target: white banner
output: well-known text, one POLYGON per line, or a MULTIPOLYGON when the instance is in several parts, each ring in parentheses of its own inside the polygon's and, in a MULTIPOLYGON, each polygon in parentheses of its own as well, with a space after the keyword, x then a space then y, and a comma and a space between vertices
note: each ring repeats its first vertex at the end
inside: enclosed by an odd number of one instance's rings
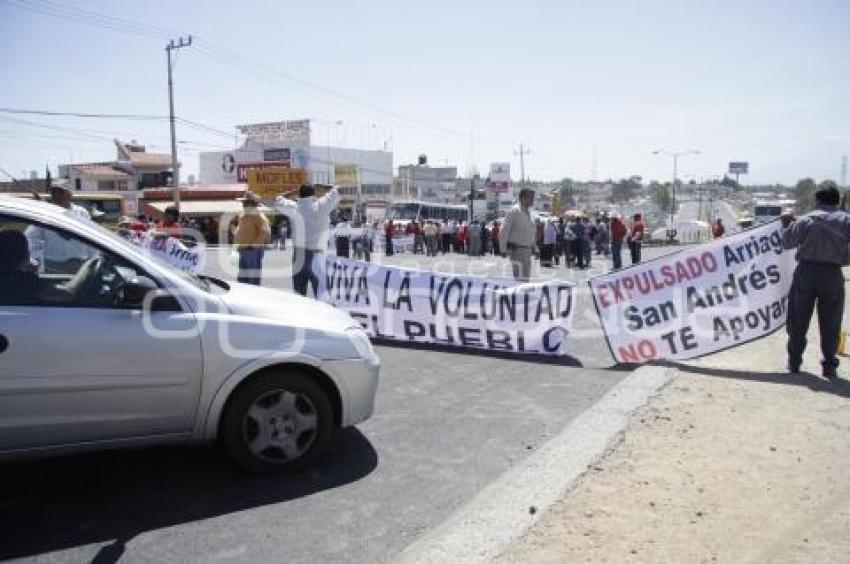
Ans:
POLYGON ((565 355, 572 322, 574 284, 562 281, 516 285, 513 281, 453 275, 378 265, 328 255, 316 258, 325 262, 320 284, 320 299, 345 311, 361 324, 371 337, 410 343, 421 343, 474 348, 492 351, 522 354, 565 355))
POLYGON ((144 249, 151 255, 160 260, 183 271, 196 274, 202 270, 206 257, 206 253, 204 245, 198 245, 191 248, 187 246, 178 239, 173 237, 155 236, 149 233, 144 233, 138 236, 131 236, 130 241, 144 249))
POLYGON ((628 268, 592 278, 588 283, 611 351, 616 360, 623 363, 642 363, 660 359, 679 360, 690 359, 736 346, 770 334, 784 325, 787 314, 787 298, 795 266, 793 252, 782 248, 780 221, 769 224, 628 268))

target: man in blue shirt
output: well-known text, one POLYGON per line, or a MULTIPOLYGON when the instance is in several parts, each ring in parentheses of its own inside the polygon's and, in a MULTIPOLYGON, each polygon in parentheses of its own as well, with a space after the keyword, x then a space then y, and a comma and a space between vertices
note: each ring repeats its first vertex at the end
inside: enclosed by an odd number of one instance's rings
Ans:
POLYGON ((806 335, 815 306, 817 310, 821 341, 823 376, 830 379, 837 378, 837 350, 845 297, 842 266, 850 264, 848 250, 850 243, 850 215, 838 209, 840 194, 834 183, 827 183, 815 193, 817 209, 796 220, 790 215, 783 216, 783 244, 786 249, 796 248, 797 265, 789 294, 789 305, 787 322, 789 366, 791 372, 799 372, 806 343, 806 335))

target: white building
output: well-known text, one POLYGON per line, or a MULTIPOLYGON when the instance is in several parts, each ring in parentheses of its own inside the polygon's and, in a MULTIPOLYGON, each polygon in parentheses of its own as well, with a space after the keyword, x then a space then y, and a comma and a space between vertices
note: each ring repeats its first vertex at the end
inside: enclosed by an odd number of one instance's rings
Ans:
POLYGON ((201 152, 199 159, 199 183, 203 185, 218 184, 231 184, 247 182, 247 171, 252 168, 260 168, 273 166, 304 170, 308 181, 317 184, 337 184, 337 167, 357 168, 357 186, 346 187, 340 207, 352 207, 357 204, 386 204, 390 201, 393 178, 392 153, 387 151, 324 146, 311 144, 309 119, 237 126, 246 139, 241 147, 228 151, 201 152))

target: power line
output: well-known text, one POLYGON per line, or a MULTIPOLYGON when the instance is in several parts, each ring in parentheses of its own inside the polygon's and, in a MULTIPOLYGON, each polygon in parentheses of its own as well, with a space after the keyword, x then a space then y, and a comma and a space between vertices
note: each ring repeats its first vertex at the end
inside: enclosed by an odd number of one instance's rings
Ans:
POLYGON ((62 112, 16 108, 0 107, 0 113, 20 114, 24 114, 46 116, 59 116, 85 118, 110 119, 143 120, 162 120, 169 118, 166 116, 151 115, 139 114, 108 114, 90 113, 62 112))
MULTIPOLYGON (((360 110, 364 109, 381 114, 400 122, 421 127, 466 140, 468 134, 450 128, 434 124, 382 108, 373 104, 353 98, 325 87, 299 78, 293 75, 264 65, 210 41, 194 36, 202 44, 197 46, 196 50, 210 58, 243 71, 250 70, 268 80, 282 82, 310 90, 360 110)), ((81 24, 104 28, 119 32, 157 39, 181 33, 181 32, 130 20, 101 14, 80 8, 68 6, 47 0, 42 0, 36 4, 22 0, 11 0, 14 6, 42 14, 70 20, 81 24)))

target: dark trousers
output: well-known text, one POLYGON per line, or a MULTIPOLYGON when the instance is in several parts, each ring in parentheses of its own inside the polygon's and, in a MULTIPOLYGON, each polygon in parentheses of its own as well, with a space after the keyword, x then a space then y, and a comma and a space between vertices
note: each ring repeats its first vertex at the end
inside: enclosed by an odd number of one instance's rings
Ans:
POLYGON ((337 256, 345 258, 350 258, 350 243, 351 241, 349 237, 336 237, 335 246, 336 244, 336 252, 337 256))
POLYGON ((500 243, 498 238, 493 238, 492 240, 493 250, 493 254, 499 256, 497 255, 501 255, 500 248, 500 243))
POLYGON ((582 240, 582 249, 584 253, 585 264, 584 265, 585 268, 590 268, 592 255, 593 245, 594 244, 592 240, 582 240))
POLYGON ((636 264, 640 263, 641 259, 641 242, 631 241, 629 243, 629 249, 631 257, 631 263, 636 264))
POLYGON ((385 239, 385 254, 386 256, 390 256, 394 253, 392 237, 386 234, 385 239))
POLYGON ((613 264, 614 269, 618 269, 622 268, 622 241, 611 241, 611 249, 613 264))
POLYGON ((240 282, 257 285, 261 285, 261 272, 264 249, 260 247, 243 247, 238 249, 239 260, 237 280, 240 282))
POLYGON ((292 270, 293 274, 293 288, 295 292, 303 296, 307 296, 308 283, 312 285, 312 290, 313 296, 316 296, 318 290, 319 278, 313 267, 313 263, 315 255, 322 255, 321 251, 312 250, 297 246, 293 246, 292 270))
POLYGON ((580 239, 574 239, 572 243, 574 255, 576 259, 576 267, 580 269, 584 268, 585 264, 584 241, 580 239))
POLYGON ((844 280, 841 268, 837 265, 804 261, 797 264, 789 294, 787 326, 788 340, 787 347, 790 365, 800 365, 807 342, 806 337, 813 312, 816 306, 820 331, 822 359, 824 365, 838 366, 837 350, 844 305, 844 280))

